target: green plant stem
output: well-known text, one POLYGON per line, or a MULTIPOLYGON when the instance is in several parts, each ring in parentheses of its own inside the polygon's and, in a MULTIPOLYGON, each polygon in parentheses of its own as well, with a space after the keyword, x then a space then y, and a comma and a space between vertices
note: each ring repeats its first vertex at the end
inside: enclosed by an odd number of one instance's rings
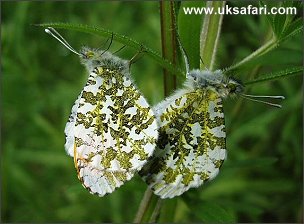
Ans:
POLYGON ((288 69, 282 70, 284 71, 279 71, 268 74, 260 75, 262 76, 258 78, 253 80, 248 81, 243 84, 247 85, 245 86, 263 82, 264 82, 281 78, 285 77, 289 77, 291 76, 303 74, 303 67, 301 66, 296 66, 298 67, 293 67, 288 69))
MULTIPOLYGON (((177 31, 176 25, 175 8, 174 1, 160 1, 160 14, 161 30, 162 50, 163 58, 170 61, 174 66, 178 60, 177 55, 177 50, 176 29, 177 31)), ((148 187, 140 205, 134 223, 151 222, 155 222, 158 217, 161 206, 161 199, 153 194, 148 187)), ((172 75, 171 71, 165 68, 164 69, 164 95, 167 96, 174 90, 176 89, 176 76, 172 75)))
POLYGON ((153 193, 148 187, 145 192, 141 202, 135 218, 134 221, 134 223, 140 223, 143 218, 146 211, 149 203, 151 199, 151 197, 153 193))
MULTIPOLYGON (((209 70, 213 70, 217 49, 221 28, 222 23, 223 15, 212 13, 214 14, 206 14, 204 17, 203 25, 201 30, 200 41, 200 56, 202 60, 200 65, 201 69, 207 68, 209 70)), ((206 7, 214 8, 215 12, 217 8, 224 7, 225 5, 225 1, 208 1, 206 7)))
POLYGON ((150 218, 149 222, 151 223, 155 223, 159 216, 160 210, 162 206, 162 202, 164 202, 160 199, 158 199, 155 206, 154 210, 150 218))
POLYGON ((170 74, 182 77, 184 76, 184 73, 176 66, 166 59, 160 56, 160 55, 150 48, 126 36, 118 34, 108 30, 91 26, 80 24, 57 23, 47 23, 43 24, 36 24, 36 26, 39 26, 45 28, 49 27, 66 29, 73 30, 81 32, 109 38, 113 37, 113 40, 132 48, 137 50, 138 51, 142 51, 160 65, 167 70, 170 71, 170 74))
POLYGON ((275 37, 274 37, 268 41, 263 45, 255 51, 249 55, 239 62, 231 66, 225 70, 225 72, 229 72, 238 68, 245 65, 251 61, 263 55, 268 52, 277 47, 278 44, 275 37))
POLYGON ((153 194, 153 192, 149 189, 151 188, 147 188, 141 201, 140 205, 138 209, 135 217, 133 221, 135 223, 140 223, 155 222, 158 217, 162 202, 162 201, 160 198, 153 194))
MULTIPOLYGON (((161 32, 162 54, 164 58, 171 62, 174 65, 176 65, 177 60, 177 56, 176 33, 175 35, 176 27, 176 22, 174 6, 174 2, 172 1, 161 1, 160 4, 160 12, 161 32)), ((174 90, 176 89, 176 77, 172 75, 173 74, 169 71, 165 67, 163 71, 164 77, 164 95, 167 96, 174 90)))

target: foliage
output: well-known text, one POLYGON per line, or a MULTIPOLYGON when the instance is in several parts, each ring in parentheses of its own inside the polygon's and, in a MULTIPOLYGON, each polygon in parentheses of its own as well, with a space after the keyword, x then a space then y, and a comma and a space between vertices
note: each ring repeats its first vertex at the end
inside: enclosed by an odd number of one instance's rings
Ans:
MULTIPOLYGON (((126 42, 127 47, 117 54, 123 58, 131 58, 142 44, 154 52, 161 52, 161 39, 159 23, 159 3, 153 2, 3 2, 1 8, 2 22, 1 27, 2 61, 1 103, 2 113, 1 170, 2 174, 1 221, 6 222, 132 222, 146 188, 145 184, 138 176, 112 194, 101 198, 89 194, 81 185, 77 179, 72 159, 65 154, 63 129, 71 108, 86 78, 85 70, 80 64, 78 59, 50 37, 45 34, 42 28, 29 25, 55 21, 67 21, 71 24, 89 24, 96 27, 102 27, 135 40, 134 48, 126 42)), ((302 77, 292 75, 302 71, 302 38, 300 17, 278 16, 226 15, 223 19, 214 68, 227 68, 227 73, 252 84, 245 91, 260 95, 284 95, 286 99, 282 102, 283 108, 278 109, 240 99, 230 99, 225 102, 225 111, 228 157, 216 179, 197 189, 190 190, 182 196, 171 200, 162 200, 162 207, 158 218, 158 222, 301 222, 303 206, 302 201, 302 165, 302 120, 301 116, 302 102, 302 77), (257 54, 252 54, 270 41, 270 45, 257 54)), ((132 66, 132 74, 141 91, 152 105, 163 99, 162 66, 170 66, 167 61, 156 60, 148 54, 132 66)), ((197 27, 201 20, 200 16, 187 16, 178 11, 178 22, 181 38, 189 55, 191 66, 197 68, 200 62, 199 53, 199 33, 197 27), (190 23, 193 18, 196 22, 190 23)), ((98 48, 103 47, 107 37, 89 35, 71 30, 59 30, 76 50, 83 44, 98 48)), ((114 52, 122 46, 118 38, 109 49, 114 52)), ((228 2, 228 6, 247 6, 245 2, 228 2)), ((189 2, 182 2, 179 8, 189 4, 196 4, 189 2)))

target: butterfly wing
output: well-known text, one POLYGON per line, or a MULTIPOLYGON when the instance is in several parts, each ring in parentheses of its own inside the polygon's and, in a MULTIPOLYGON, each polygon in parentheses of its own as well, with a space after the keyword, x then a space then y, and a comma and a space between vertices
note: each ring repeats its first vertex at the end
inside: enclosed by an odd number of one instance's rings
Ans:
POLYGON ((199 187, 205 181, 214 178, 218 173, 220 167, 226 156, 224 115, 222 101, 217 92, 211 89, 200 89, 183 94, 178 93, 161 105, 154 107, 159 126, 159 137, 156 150, 152 158, 139 173, 154 192, 162 198, 171 198, 182 194, 190 188, 199 187))
POLYGON ((155 147, 158 133, 156 120, 154 114, 145 99, 127 76, 112 68, 110 69, 105 66, 101 66, 96 69, 97 73, 91 72, 87 83, 82 92, 78 105, 75 122, 75 127, 74 134, 75 138, 74 151, 74 162, 80 179, 84 187, 88 189, 91 193, 101 196, 112 192, 118 187, 131 178, 137 171, 141 169, 153 152, 155 147))
POLYGON ((71 110, 71 114, 70 115, 64 131, 66 138, 65 149, 68 155, 72 157, 74 156, 74 135, 76 119, 76 115, 79 105, 80 100, 82 93, 82 91, 76 100, 71 110))

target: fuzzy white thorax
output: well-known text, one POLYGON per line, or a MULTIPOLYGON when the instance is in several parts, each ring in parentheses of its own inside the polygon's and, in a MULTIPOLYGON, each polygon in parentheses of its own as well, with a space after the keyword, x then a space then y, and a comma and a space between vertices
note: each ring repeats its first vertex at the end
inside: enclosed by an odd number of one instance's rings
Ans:
POLYGON ((188 75, 188 77, 184 85, 184 86, 192 91, 197 89, 202 88, 212 89, 218 93, 221 98, 226 98, 231 94, 235 94, 239 93, 243 91, 243 87, 242 84, 232 79, 225 76, 221 70, 212 71, 206 70, 202 70, 194 69, 196 70, 191 70, 188 75))
POLYGON ((105 66, 109 68, 117 69, 118 70, 124 75, 130 76, 129 75, 129 61, 120 58, 107 51, 105 51, 97 49, 92 49, 87 47, 83 47, 80 52, 82 54, 80 55, 81 63, 84 64, 90 73, 95 67, 100 66, 105 66))

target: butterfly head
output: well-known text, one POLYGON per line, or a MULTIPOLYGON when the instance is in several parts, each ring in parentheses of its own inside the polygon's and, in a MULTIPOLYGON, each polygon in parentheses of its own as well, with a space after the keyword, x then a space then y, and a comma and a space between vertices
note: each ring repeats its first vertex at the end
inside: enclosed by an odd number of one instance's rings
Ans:
POLYGON ((244 91, 244 87, 241 83, 241 82, 231 78, 227 78, 227 84, 224 84, 228 92, 228 94, 232 96, 235 95, 242 93, 244 91))
POLYGON ((222 77, 221 81, 217 84, 213 86, 214 88, 222 98, 233 97, 240 94, 244 91, 244 87, 241 83, 241 82, 231 78, 230 77, 222 76, 222 77))
POLYGON ((211 89, 218 93, 220 97, 225 98, 228 96, 232 96, 240 93, 243 92, 244 87, 243 86, 240 82, 234 79, 224 76, 223 72, 220 70, 213 71, 203 70, 193 70, 188 73, 187 83, 186 86, 190 87, 194 90, 199 89, 211 89))
POLYGON ((83 60, 94 60, 92 59, 96 58, 97 55, 95 50, 85 47, 83 47, 80 52, 80 58, 83 60))
POLYGON ((49 27, 45 29, 45 32, 52 36, 56 39, 67 48, 67 49, 76 54, 80 57, 81 63, 85 65, 89 72, 95 71, 96 67, 104 66, 109 70, 113 71, 115 70, 120 72, 124 74, 128 73, 129 65, 128 61, 124 60, 123 60, 107 51, 108 49, 105 50, 93 49, 87 47, 83 47, 80 52, 76 51, 54 28, 50 27, 49 27))
POLYGON ((104 50, 94 49, 89 48, 84 46, 81 50, 79 55, 81 60, 81 63, 85 65, 89 71, 91 71, 100 66, 104 66, 111 70, 116 70, 120 71, 126 69, 127 67, 127 62, 113 55, 109 52, 104 50))
POLYGON ((87 47, 83 47, 80 52, 79 56, 80 56, 81 63, 83 64, 90 70, 100 65, 101 63, 101 55, 98 50, 92 49, 87 47))

